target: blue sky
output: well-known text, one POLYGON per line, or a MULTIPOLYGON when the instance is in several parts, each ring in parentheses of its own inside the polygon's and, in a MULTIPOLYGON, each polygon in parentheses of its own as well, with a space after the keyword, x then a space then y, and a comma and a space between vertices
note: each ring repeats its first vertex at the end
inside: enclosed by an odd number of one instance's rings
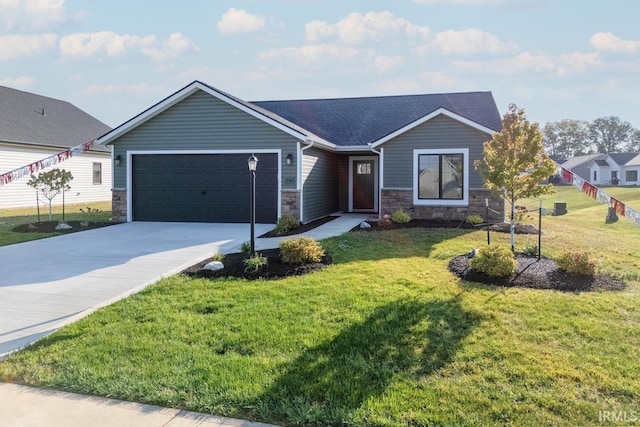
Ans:
POLYGON ((192 81, 197 79, 246 100, 295 99, 476 91, 492 91, 502 115, 511 102, 526 110, 530 119, 542 124, 567 118, 587 120, 614 115, 640 129, 640 1, 634 0, 366 0, 191 0, 175 1, 105 0, 0 0, 0 84, 69 101, 111 126, 117 126, 192 81))

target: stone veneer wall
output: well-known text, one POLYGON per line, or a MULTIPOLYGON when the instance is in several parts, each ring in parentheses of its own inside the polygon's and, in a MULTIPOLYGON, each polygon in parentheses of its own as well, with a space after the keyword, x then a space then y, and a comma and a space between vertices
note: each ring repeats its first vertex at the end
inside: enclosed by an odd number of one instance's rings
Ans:
POLYGON ((124 189, 112 189, 112 220, 115 222, 127 222, 127 191, 124 189))
POLYGON ((300 192, 297 190, 281 190, 281 215, 289 215, 294 217, 300 219, 300 192))
POLYGON ((469 190, 469 206, 418 206, 413 204, 413 191, 410 189, 405 190, 395 189, 382 189, 382 215, 390 215, 397 210, 401 208, 405 211, 410 214, 412 218, 421 219, 434 219, 463 220, 469 215, 476 214, 485 217, 486 213, 485 199, 489 197, 489 205, 490 209, 489 216, 491 222, 500 222, 504 221, 504 202, 501 198, 492 195, 488 190, 481 189, 469 190))

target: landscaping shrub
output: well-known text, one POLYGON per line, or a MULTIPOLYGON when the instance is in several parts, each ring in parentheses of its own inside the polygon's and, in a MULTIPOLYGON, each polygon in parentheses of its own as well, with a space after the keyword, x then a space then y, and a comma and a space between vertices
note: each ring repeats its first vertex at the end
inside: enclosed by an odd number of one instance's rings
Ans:
POLYGON ((261 267, 266 266, 268 262, 267 258, 257 253, 251 257, 244 260, 245 268, 245 272, 254 272, 258 271, 261 267))
POLYGON ((570 250, 562 253, 556 262, 558 266, 558 268, 569 273, 586 276, 593 276, 596 272, 597 261, 591 258, 587 252, 578 250, 570 250))
POLYGON ((507 276, 514 272, 517 264, 513 254, 508 248, 501 246, 494 245, 481 248, 472 259, 470 264, 473 269, 484 273, 490 276, 495 276, 500 277, 507 276))
POLYGON ((392 214, 391 219, 394 223, 407 223, 411 221, 411 216, 407 213, 401 208, 397 210, 392 214))
POLYGON ((538 246, 536 245, 530 244, 532 245, 525 245, 522 250, 522 253, 526 255, 531 256, 538 255, 538 246))
POLYGON ((224 255, 220 253, 214 253, 211 259, 213 260, 211 261, 223 261, 224 259, 224 255))
POLYGON ((283 235, 294 229, 300 227, 300 221, 296 218, 290 215, 282 215, 279 219, 273 231, 278 235, 283 235))
POLYGON ((246 241, 242 243, 240 247, 241 252, 245 254, 249 254, 251 250, 251 243, 248 241, 246 241))
POLYGON ((319 242, 312 238, 303 236, 295 239, 288 240, 281 242, 279 246, 281 252, 282 262, 289 264, 300 264, 320 262, 325 253, 319 242))
POLYGON ((471 214, 466 217, 466 222, 475 226, 476 225, 478 225, 484 223, 484 219, 479 215, 475 214, 471 214))

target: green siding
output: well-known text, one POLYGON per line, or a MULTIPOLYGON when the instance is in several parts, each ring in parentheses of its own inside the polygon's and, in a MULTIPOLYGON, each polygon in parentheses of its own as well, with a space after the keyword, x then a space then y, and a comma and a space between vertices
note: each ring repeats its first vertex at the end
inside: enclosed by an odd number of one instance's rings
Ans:
POLYGON ((292 136, 202 91, 198 91, 114 141, 114 156, 122 155, 122 166, 114 168, 114 188, 126 188, 126 151, 181 150, 254 150, 258 153, 262 150, 282 149, 282 189, 296 189, 296 169, 284 165, 286 154, 295 153, 297 140, 292 136))
POLYGON ((333 153, 317 149, 312 147, 303 152, 302 176, 303 188, 303 221, 310 221, 338 211, 338 156, 333 153))
POLYGON ((404 188, 408 189, 413 187, 413 149, 463 148, 469 148, 469 163, 468 167, 470 188, 483 188, 483 184, 480 176, 475 169, 473 164, 476 159, 483 159, 483 143, 492 137, 487 134, 446 116, 440 115, 413 129, 383 144, 384 152, 384 179, 383 188, 404 188))

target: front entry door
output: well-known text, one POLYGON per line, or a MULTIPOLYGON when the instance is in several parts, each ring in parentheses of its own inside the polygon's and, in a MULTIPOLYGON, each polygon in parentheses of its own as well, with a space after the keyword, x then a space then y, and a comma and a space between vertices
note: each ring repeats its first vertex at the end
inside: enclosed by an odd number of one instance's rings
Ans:
POLYGON ((374 158, 358 159, 353 158, 351 167, 352 197, 352 210, 376 210, 376 162, 374 158))

